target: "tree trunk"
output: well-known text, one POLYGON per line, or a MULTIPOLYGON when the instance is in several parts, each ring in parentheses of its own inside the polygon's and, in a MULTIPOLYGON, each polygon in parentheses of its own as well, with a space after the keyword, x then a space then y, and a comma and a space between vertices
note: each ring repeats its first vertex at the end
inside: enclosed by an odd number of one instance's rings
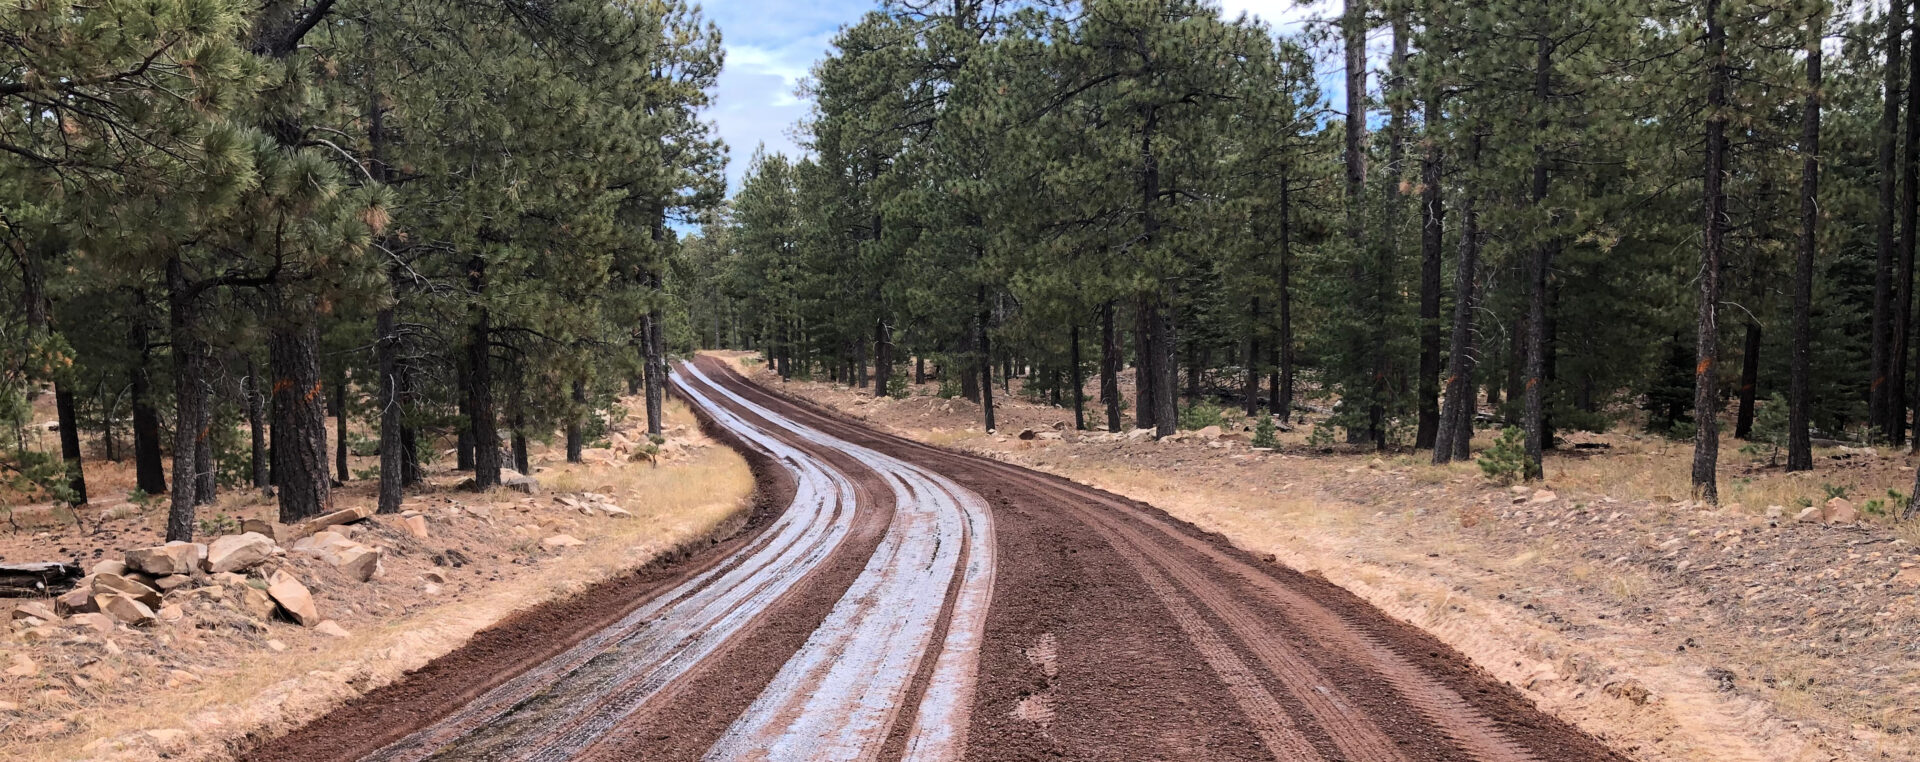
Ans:
MULTIPOLYGON (((1465 444, 1471 441, 1474 401, 1473 392, 1473 321, 1479 247, 1477 188, 1469 177, 1461 202, 1462 229, 1459 242, 1454 293, 1454 307, 1446 373, 1446 396, 1438 421, 1432 460, 1436 465, 1467 457, 1465 444)), ((1477 127, 1466 148, 1466 161, 1469 169, 1477 168, 1481 136, 1477 127)))
POLYGON ((874 389, 876 398, 889 396, 888 389, 893 369, 892 343, 886 320, 876 320, 874 338, 874 389))
POLYGON ((1725 32, 1720 15, 1721 0, 1705 0, 1707 58, 1709 75, 1705 136, 1704 201, 1704 241, 1700 260, 1694 412, 1695 416, 1695 445, 1692 468, 1692 488, 1696 498, 1717 506, 1718 408, 1717 377, 1717 310, 1725 228, 1724 166, 1726 153, 1725 118, 1729 74, 1725 56, 1725 32))
POLYGON ((1906 442, 1908 397, 1906 365, 1913 323, 1915 249, 1920 242, 1920 213, 1920 143, 1920 84, 1920 56, 1910 51, 1907 57, 1908 72, 1907 107, 1902 153, 1904 166, 1902 174, 1903 194, 1900 204, 1901 234, 1897 261, 1893 346, 1888 372, 1891 445, 1899 446, 1906 442))
POLYGON ((61 449, 68 477, 69 504, 75 506, 85 505, 88 501, 87 488, 82 460, 80 439, 74 399, 69 382, 55 381, 54 388, 61 449))
POLYGON ((168 491, 162 458, 161 437, 159 416, 152 403, 151 376, 147 369, 148 360, 142 352, 143 358, 131 372, 132 394, 132 427, 134 456, 136 469, 136 488, 151 496, 160 496, 168 491))
MULTIPOLYGON (((1788 454, 1786 467, 1789 472, 1812 470, 1810 419, 1812 397, 1810 344, 1812 339, 1811 321, 1814 262, 1818 240, 1822 66, 1825 13, 1820 11, 1811 18, 1806 47, 1807 89, 1803 104, 1801 148, 1803 162, 1800 207, 1802 223, 1793 279, 1793 313, 1788 424, 1788 454)), ((1895 0, 1896 7, 1905 0, 1895 0)))
POLYGON ((274 379, 272 390, 272 455, 281 523, 294 523, 323 513, 330 505, 330 484, 327 459, 326 412, 317 353, 318 331, 310 316, 314 314, 313 306, 276 293, 273 310, 278 316, 268 335, 270 369, 274 379))
POLYGON ((380 464, 378 482, 377 511, 382 514, 398 513, 403 499, 404 471, 403 456, 408 447, 403 443, 403 416, 399 374, 399 338, 395 322, 395 309, 389 305, 376 312, 376 356, 378 387, 375 395, 379 408, 380 464))
POLYGON ((1150 348, 1154 357, 1157 375, 1154 392, 1156 438, 1164 438, 1177 432, 1178 421, 1175 391, 1177 387, 1177 369, 1175 353, 1176 339, 1173 322, 1168 314, 1171 308, 1163 304, 1155 304, 1150 313, 1150 348))
MULTIPOLYGON (((467 404, 471 436, 473 441, 474 485, 476 490, 484 491, 500 485, 501 459, 496 415, 493 398, 490 343, 491 335, 489 310, 477 303, 470 311, 467 342, 467 404)), ((484 294, 487 284, 485 276, 486 261, 479 256, 468 260, 468 289, 477 297, 484 294)))
POLYGON ((456 452, 456 469, 463 471, 475 470, 475 445, 473 437, 472 412, 470 405, 472 394, 471 374, 468 368, 471 352, 467 351, 455 364, 458 399, 456 404, 458 412, 465 422, 457 431, 456 452))
POLYGON ((988 327, 991 316, 988 305, 986 286, 982 285, 978 290, 978 300, 979 310, 977 316, 978 343, 980 350, 980 387, 984 429, 991 433, 997 428, 993 403, 992 355, 988 327))
POLYGON ((1072 392, 1075 422, 1075 431, 1081 431, 1086 429, 1079 325, 1077 319, 1070 324, 1070 361, 1069 382, 1072 386, 1072 392))
POLYGON ((1115 305, 1111 299, 1102 304, 1101 312, 1102 318, 1101 399, 1106 409, 1107 430, 1111 433, 1118 433, 1122 430, 1121 398, 1118 379, 1123 360, 1115 324, 1115 305))
MULTIPOLYGON (((1555 247, 1550 241, 1542 240, 1534 245, 1529 261, 1529 297, 1526 328, 1528 341, 1526 350, 1523 424, 1525 431, 1525 473, 1529 480, 1543 477, 1543 453, 1550 435, 1545 426, 1547 354, 1549 350, 1548 321, 1549 281, 1555 247)), ((1543 36, 1537 42, 1534 73, 1534 107, 1540 110, 1535 125, 1541 141, 1549 124, 1546 113, 1551 93, 1551 41, 1543 36)), ((1550 178, 1547 153, 1545 145, 1536 142, 1530 199, 1538 215, 1548 196, 1550 178)))
POLYGON ((1441 339, 1440 331, 1444 218, 1445 214, 1442 187, 1442 141, 1437 133, 1442 119, 1442 97, 1437 90, 1428 93, 1424 108, 1428 133, 1426 149, 1422 161, 1422 258, 1420 308, 1420 353, 1418 391, 1418 420, 1415 449, 1434 448, 1440 427, 1439 388, 1441 369, 1441 339))
POLYGON ((1260 316, 1260 301, 1258 296, 1250 298, 1249 311, 1249 322, 1245 344, 1245 382, 1243 390, 1243 402, 1246 415, 1250 418, 1258 414, 1260 391, 1260 374, 1259 361, 1261 356, 1258 335, 1260 316))
POLYGON ((1145 296, 1141 296, 1137 302, 1135 335, 1136 343, 1136 392, 1135 408, 1136 428, 1157 428, 1156 413, 1157 408, 1155 386, 1159 376, 1158 367, 1151 339, 1154 318, 1145 296))
POLYGON ((247 397, 247 411, 250 433, 251 475, 253 487, 264 490, 271 485, 271 475, 267 442, 268 429, 265 410, 266 394, 262 377, 258 372, 253 359, 248 359, 246 366, 247 376, 245 390, 247 397))
POLYGON ((1271 386, 1270 412, 1285 424, 1290 418, 1293 395, 1294 370, 1293 329, 1291 318, 1291 203, 1289 174, 1283 172, 1280 179, 1279 207, 1279 223, 1278 330, 1274 342, 1277 355, 1274 359, 1275 373, 1271 386))
POLYGON ((1893 0, 1890 4, 1887 26, 1882 112, 1878 136, 1877 172, 1879 179, 1879 201, 1876 218, 1877 247, 1871 334, 1871 368, 1869 420, 1885 441, 1893 439, 1893 416, 1889 409, 1891 385, 1889 375, 1891 352, 1894 257, 1899 245, 1895 229, 1898 138, 1902 74, 1904 69, 1902 37, 1907 24, 1906 13, 1907 0, 1893 0))
POLYGON ((582 452, 584 446, 584 421, 588 412, 587 407, 588 402, 584 380, 577 378, 571 384, 571 396, 574 406, 566 427, 566 461, 570 463, 583 463, 582 452))
MULTIPOLYGON (((926 371, 924 355, 916 354, 914 358, 914 383, 917 385, 922 385, 926 383, 926 371)), ((916 341, 911 339, 909 341, 916 341)))
POLYGON ((173 480, 166 534, 166 541, 191 541, 195 531, 195 508, 197 504, 197 449, 207 433, 202 427, 204 412, 209 402, 204 376, 203 352, 199 348, 197 299, 179 257, 169 258, 166 268, 169 298, 169 328, 175 387, 175 422, 173 480))
POLYGON ((1738 396, 1735 437, 1742 440, 1751 440, 1754 417, 1762 333, 1762 327, 1757 323, 1749 321, 1745 326, 1742 362, 1742 372, 1738 396))
POLYGON ((977 404, 981 402, 980 387, 980 380, 985 372, 983 368, 985 360, 979 353, 977 343, 979 332, 974 326, 968 326, 961 338, 957 361, 961 392, 962 397, 977 404))
POLYGON ((344 369, 338 381, 334 386, 334 391, 332 407, 335 419, 336 432, 335 439, 335 469, 338 481, 342 483, 349 481, 350 473, 348 460, 349 452, 348 444, 347 383, 344 369))

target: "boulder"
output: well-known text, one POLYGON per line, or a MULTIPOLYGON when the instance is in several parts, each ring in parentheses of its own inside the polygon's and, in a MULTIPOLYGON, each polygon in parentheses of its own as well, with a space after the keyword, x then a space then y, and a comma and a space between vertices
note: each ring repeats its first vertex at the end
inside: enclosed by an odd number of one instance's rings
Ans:
POLYGON ((12 611, 11 619, 18 620, 30 617, 36 618, 49 622, 58 622, 62 617, 55 613, 54 608, 46 604, 35 601, 21 604, 12 611))
POLYGON ((268 580, 267 594, 291 620, 303 626, 310 627, 318 624, 321 620, 317 607, 308 588, 297 579, 283 570, 276 570, 268 580))
POLYGON ((631 512, 617 506, 610 504, 602 504, 598 506, 601 511, 614 518, 632 518, 631 512))
POLYGON ((186 586, 192 582, 193 578, 187 575, 170 575, 156 580, 152 587, 160 591, 163 595, 172 591, 186 586))
POLYGON ((56 598, 54 604, 56 612, 69 615, 99 611, 92 601, 92 587, 83 585, 56 598))
POLYGON ((105 559, 96 563, 89 572, 93 574, 109 574, 124 575, 127 570, 126 562, 115 559, 105 559))
POLYGON ((1765 512, 1766 519, 1778 519, 1783 517, 1786 510, 1784 506, 1776 505, 1769 505, 1765 512))
POLYGON ((537 480, 529 476, 517 476, 502 481, 502 487, 529 495, 537 495, 541 491, 537 480))
POLYGON ((320 559, 339 569, 348 576, 358 581, 364 582, 372 578, 380 568, 383 552, 378 549, 353 541, 338 533, 332 532, 321 532, 296 543, 292 552, 320 559))
POLYGON ((1209 425, 1193 432, 1193 435, 1203 440, 1214 440, 1219 438, 1223 433, 1221 427, 1217 425, 1209 425))
POLYGON ((584 541, 578 539, 566 534, 557 534, 541 540, 541 545, 545 547, 555 549, 584 545, 584 541))
POLYGON ((321 634, 333 637, 343 638, 349 637, 350 633, 333 620, 324 620, 314 627, 315 632, 321 634))
POLYGON ((199 567, 207 552, 207 546, 196 543, 173 542, 165 545, 127 551, 125 556, 127 569, 157 576, 190 573, 199 567))
POLYGON ((100 611, 116 620, 137 627, 153 625, 157 619, 153 609, 141 601, 125 594, 115 593, 95 595, 95 603, 100 611))
POLYGON ((302 523, 293 532, 293 536, 297 538, 313 534, 329 527, 355 523, 369 519, 375 512, 375 508, 368 506, 361 506, 332 512, 310 519, 302 523))
POLYGON ((1827 501, 1823 508, 1822 517, 1828 523, 1857 523, 1860 519, 1860 515, 1852 503, 1844 498, 1834 497, 1827 501))
POLYGON ((161 620, 167 622, 176 622, 184 617, 184 610, 179 604, 169 604, 161 607, 156 613, 157 617, 161 620))
POLYGON ((74 615, 66 621, 69 626, 82 626, 90 628, 101 634, 111 634, 116 627, 116 620, 107 614, 96 612, 88 612, 74 615))
POLYGON ((288 544, 293 538, 292 528, 284 524, 260 519, 244 519, 241 523, 241 529, 243 533, 255 533, 264 535, 270 538, 277 544, 288 544))
POLYGON ((407 533, 417 539, 424 540, 430 538, 430 533, 425 516, 415 515, 403 519, 401 523, 407 533))
POLYGON ((155 589, 130 578, 109 574, 95 575, 93 586, 94 595, 117 593, 136 599, 150 607, 159 605, 161 594, 155 589))
POLYGON ((1021 440, 1032 440, 1036 438, 1037 434, 1032 428, 1026 428, 1019 432, 1017 438, 1021 440))
POLYGON ((1798 522, 1819 522, 1823 520, 1821 509, 1817 507, 1810 506, 1800 511, 1794 519, 1798 522))
POLYGON ((1541 489, 1534 492, 1529 501, 1534 504, 1542 504, 1552 502, 1557 500, 1557 494, 1550 490, 1541 489))
POLYGON ((271 535, 251 531, 241 534, 223 536, 213 541, 209 546, 205 570, 212 573, 231 572, 244 572, 259 566, 271 558, 277 546, 271 535))
POLYGON ((240 593, 237 600, 240 609, 257 619, 265 620, 271 617, 275 609, 275 604, 271 596, 263 589, 244 584, 240 586, 240 593))

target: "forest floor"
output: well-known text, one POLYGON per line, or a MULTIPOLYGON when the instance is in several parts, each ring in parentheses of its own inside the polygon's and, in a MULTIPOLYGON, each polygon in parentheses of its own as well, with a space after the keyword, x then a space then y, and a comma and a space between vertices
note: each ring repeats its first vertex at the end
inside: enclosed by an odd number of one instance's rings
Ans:
MULTIPOLYGON (((364 583, 321 561, 294 551, 269 563, 302 579, 330 627, 301 625, 246 613, 237 591, 203 579, 167 593, 156 625, 138 627, 73 617, 51 626, 15 617, 14 608, 34 600, 0 599, 0 688, 0 758, 25 761, 85 758, 127 760, 224 758, 255 740, 279 734, 447 653, 494 624, 539 604, 562 601, 658 560, 730 532, 743 521, 754 482, 743 458, 702 434, 685 406, 670 400, 666 421, 669 440, 657 466, 620 456, 619 446, 588 451, 587 464, 566 464, 560 448, 536 443, 532 459, 541 490, 533 497, 505 489, 483 494, 457 489, 464 476, 444 462, 430 466, 427 486, 406 496, 402 516, 380 516, 332 530, 382 551, 381 571, 364 583), (407 529, 403 515, 425 519, 425 537, 407 529), (593 506, 616 506, 631 514, 622 518, 593 506)), ((87 567, 163 540, 166 502, 130 503, 131 464, 93 461, 87 473, 96 501, 79 515, 44 505, 12 507, 15 530, 0 526, 0 564, 77 559, 87 567)), ((277 507, 255 489, 231 489, 199 513, 225 534, 244 519, 273 519, 277 507)), ((335 509, 373 505, 373 482, 357 477, 334 491, 335 509)), ((637 440, 644 431, 644 407, 633 397, 613 429, 637 440)), ((354 457, 354 469, 377 467, 375 457, 354 457)))
POLYGON ((1341 585, 1392 615, 1433 633, 1539 703, 1637 760, 1757 760, 1920 759, 1920 529, 1867 512, 1858 524, 1795 521, 1802 509, 1842 492, 1862 506, 1913 483, 1913 461, 1902 452, 1861 448, 1820 448, 1813 473, 1791 474, 1723 445, 1721 507, 1714 509, 1687 501, 1690 445, 1620 430, 1601 435, 1579 435, 1547 458, 1545 482, 1511 488, 1489 482, 1472 463, 1433 467, 1424 453, 1382 454, 1339 446, 1331 452, 1306 445, 1308 425, 1283 434, 1277 452, 1252 450, 1244 421, 1232 422, 1218 439, 1190 434, 1166 441, 1071 431, 1072 411, 997 394, 998 434, 981 432, 977 405, 938 397, 935 385, 914 386, 906 399, 874 399, 865 391, 822 382, 783 382, 741 352, 726 356, 761 384, 903 435, 1050 472, 1152 504, 1250 550, 1341 585))

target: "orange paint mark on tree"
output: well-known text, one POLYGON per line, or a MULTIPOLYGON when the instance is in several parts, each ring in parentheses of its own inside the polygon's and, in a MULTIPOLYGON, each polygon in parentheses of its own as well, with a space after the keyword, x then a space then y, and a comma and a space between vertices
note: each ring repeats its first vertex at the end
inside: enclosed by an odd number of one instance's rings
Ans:
POLYGON ((1700 360, 1696 368, 1696 376, 1703 376, 1710 370, 1713 364, 1713 360, 1709 358, 1700 360))
POLYGON ((304 401, 311 402, 318 398, 322 392, 322 387, 320 382, 316 381, 308 391, 304 394, 304 401))

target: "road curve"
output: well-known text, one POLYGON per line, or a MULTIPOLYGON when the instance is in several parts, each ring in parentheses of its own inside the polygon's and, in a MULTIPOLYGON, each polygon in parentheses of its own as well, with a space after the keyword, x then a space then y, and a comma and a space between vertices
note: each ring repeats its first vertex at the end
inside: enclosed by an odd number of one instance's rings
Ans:
POLYGON ((914 760, 1361 760, 1366 762, 1619 760, 1606 747, 1542 712, 1432 637, 1384 615, 1332 584, 1258 559, 1153 508, 1059 478, 886 435, 753 384, 711 357, 676 367, 674 390, 696 408, 708 430, 748 456, 759 480, 761 503, 747 529, 706 552, 512 619, 415 673, 242 756, 252 760, 914 760))

